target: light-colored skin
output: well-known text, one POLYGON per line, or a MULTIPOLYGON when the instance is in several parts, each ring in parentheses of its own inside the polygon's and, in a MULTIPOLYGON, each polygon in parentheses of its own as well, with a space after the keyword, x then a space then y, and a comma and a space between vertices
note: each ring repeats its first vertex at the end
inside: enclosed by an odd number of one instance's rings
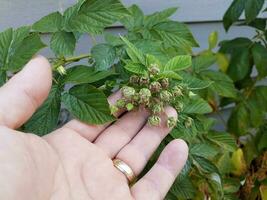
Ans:
MULTIPOLYGON (((151 170, 142 178, 131 187, 129 187, 125 176, 113 166, 112 159, 119 158, 128 164, 137 176, 142 170, 150 157, 165 136, 169 133, 170 129, 166 128, 163 124, 159 127, 152 127, 146 124, 148 114, 144 111, 137 111, 124 114, 112 125, 93 126, 85 124, 76 120, 71 121, 61 128, 43 137, 25 133, 14 130, 28 120, 33 113, 42 103, 48 95, 52 81, 51 68, 48 61, 43 56, 37 56, 28 63, 21 72, 16 75, 0 89, 0 199, 7 200, 131 200, 162 200, 185 163, 188 155, 188 149, 186 143, 181 140, 175 140, 168 144, 151 170)), ((173 108, 167 107, 166 111, 167 115, 176 117, 177 115, 173 108)), ((113 103, 120 97, 120 93, 116 93, 109 98, 109 103, 113 103)), ((165 122, 167 116, 162 116, 165 122)))

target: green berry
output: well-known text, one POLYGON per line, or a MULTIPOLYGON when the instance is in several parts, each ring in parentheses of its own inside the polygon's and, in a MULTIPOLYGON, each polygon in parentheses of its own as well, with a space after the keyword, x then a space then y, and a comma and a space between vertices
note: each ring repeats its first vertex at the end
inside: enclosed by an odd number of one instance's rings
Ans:
POLYGON ((153 104, 151 111, 155 114, 161 113, 163 110, 163 106, 160 104, 155 104, 154 106, 153 104))
POLYGON ((132 75, 129 80, 130 84, 135 85, 137 85, 139 82, 139 77, 136 75, 132 75))
POLYGON ((160 99, 165 102, 169 102, 171 100, 172 96, 172 95, 169 91, 165 90, 164 90, 160 92, 160 99))
POLYGON ((149 87, 150 91, 153 93, 159 92, 161 89, 161 84, 159 82, 155 81, 151 83, 149 87))
POLYGON ((182 112, 183 111, 183 107, 184 107, 183 103, 179 102, 176 102, 175 105, 176 106, 174 106, 177 111, 178 112, 182 112))
POLYGON ((156 64, 151 64, 149 67, 149 71, 151 75, 157 75, 160 71, 159 66, 156 64))
POLYGON ((159 126, 161 122, 161 118, 159 116, 153 115, 149 117, 148 120, 149 125, 154 126, 159 126))
POLYGON ((139 83, 141 86, 146 85, 148 85, 150 81, 148 77, 144 76, 143 76, 141 77, 140 78, 139 83))
POLYGON ((124 108, 126 104, 126 101, 123 99, 119 99, 118 101, 117 99, 116 106, 119 108, 124 108))
POLYGON ((183 89, 181 86, 175 86, 172 88, 172 92, 173 96, 178 97, 183 96, 182 88, 183 89))
POLYGON ((123 97, 127 98, 125 99, 130 99, 134 96, 135 92, 135 89, 131 87, 127 86, 125 86, 121 89, 123 97))
POLYGON ((172 117, 169 117, 167 121, 167 127, 170 128, 174 128, 172 127, 176 126, 177 122, 176 118, 172 117))
POLYGON ((191 127, 193 123, 193 119, 191 117, 187 117, 184 122, 184 124, 186 128, 190 128, 191 127))
POLYGON ((130 111, 134 109, 134 105, 131 103, 127 103, 126 106, 127 111, 130 111))
POLYGON ((148 104, 151 96, 152 96, 150 90, 147 88, 142 88, 141 90, 140 88, 139 95, 139 102, 142 104, 148 104))
POLYGON ((167 78, 163 78, 163 80, 162 78, 160 82, 163 89, 167 89, 169 86, 169 79, 167 78))
POLYGON ((113 105, 111 105, 110 108, 111 114, 114 115, 119 111, 119 108, 117 106, 113 105))

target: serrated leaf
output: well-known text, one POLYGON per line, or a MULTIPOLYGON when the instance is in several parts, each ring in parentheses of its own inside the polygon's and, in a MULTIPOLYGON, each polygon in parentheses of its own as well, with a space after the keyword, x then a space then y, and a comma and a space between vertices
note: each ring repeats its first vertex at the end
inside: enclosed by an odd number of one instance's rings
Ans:
POLYGON ((212 112, 212 109, 210 105, 203 99, 199 97, 198 98, 188 99, 188 101, 184 103, 184 108, 182 112, 184 113, 191 114, 204 114, 212 112))
POLYGON ((131 59, 132 61, 136 63, 141 62, 139 63, 145 64, 145 58, 142 52, 134 45, 127 39, 126 38, 121 36, 122 41, 126 44, 127 48, 126 50, 128 55, 131 59))
POLYGON ((116 58, 116 51, 114 47, 108 44, 96 44, 91 50, 92 57, 94 58, 95 62, 96 71, 97 70, 106 70, 110 68, 114 63, 116 58))
POLYGON ((215 173, 220 174, 217 167, 210 161, 207 159, 203 157, 197 156, 193 156, 194 163, 198 168, 201 171, 205 173, 215 173))
POLYGON ((159 76, 158 74, 156 78, 158 79, 163 78, 168 78, 172 79, 181 80, 183 79, 180 75, 175 72, 170 70, 171 71, 166 71, 160 72, 159 76))
POLYGON ((59 115, 60 111, 60 107, 61 103, 60 99, 61 93, 62 88, 56 85, 54 85, 51 90, 48 97, 41 107, 37 110, 25 125, 24 124, 25 131, 30 132, 31 132, 40 136, 42 136, 49 133, 55 129, 57 125, 59 115))
POLYGON ((132 5, 132 6, 128 8, 130 15, 124 17, 120 19, 120 22, 124 25, 126 29, 130 31, 134 31, 134 30, 142 27, 143 26, 144 18, 145 17, 143 11, 136 5, 132 5))
POLYGON ((138 63, 128 62, 124 65, 124 68, 128 71, 133 73, 138 74, 144 75, 147 74, 147 68, 143 65, 138 63))
POLYGON ((221 96, 233 98, 236 98, 237 92, 234 85, 232 80, 225 74, 221 72, 220 72, 208 70, 201 72, 201 76, 204 80, 213 81, 212 85, 210 85, 210 87, 213 91, 221 96))
POLYGON ((168 8, 162 11, 153 13, 154 14, 148 15, 146 16, 144 22, 144 27, 148 28, 152 28, 155 25, 161 22, 167 21, 167 18, 174 14, 177 10, 177 7, 172 7, 174 8, 168 8))
POLYGON ((192 63, 191 56, 187 55, 181 55, 177 56, 168 61, 166 65, 164 66, 163 71, 178 71, 186 69, 192 65, 192 63))
POLYGON ((75 49, 76 44, 76 40, 74 34, 70 32, 61 31, 53 34, 51 39, 50 44, 52 51, 58 56, 62 56, 73 55, 73 53, 75 49))
POLYGON ((218 154, 218 149, 211 145, 207 143, 202 143, 200 144, 195 144, 191 146, 190 150, 190 154, 193 155, 199 156, 201 157, 208 158, 206 159, 212 158, 218 154))
POLYGON ((64 78, 64 83, 82 84, 89 83, 93 83, 103 79, 107 77, 115 74, 115 72, 111 70, 107 71, 97 71, 93 68, 88 66, 80 65, 76 66, 75 66, 68 69, 64 78))
POLYGON ((103 124, 114 120, 114 117, 111 116, 108 102, 106 97, 103 92, 92 86, 87 84, 85 85, 78 85, 71 88, 69 92, 64 93, 61 99, 66 107, 75 117, 84 122, 91 124, 103 124))
POLYGON ((216 46, 218 42, 218 32, 215 31, 210 34, 208 39, 209 43, 209 48, 210 50, 216 47, 216 46))
POLYGON ((198 45, 192 34, 186 25, 179 22, 173 21, 166 21, 168 22, 163 22, 158 24, 154 26, 152 30, 156 32, 157 36, 165 43, 171 46, 175 46, 179 48, 183 48, 184 49, 189 50, 193 47, 197 47, 198 45))
POLYGON ((254 20, 260 12, 264 4, 264 0, 246 0, 245 7, 245 14, 246 20, 248 23, 254 20))
POLYGON ((237 149, 237 145, 233 136, 232 137, 229 133, 223 132, 215 132, 213 131, 206 135, 208 139, 215 143, 216 144, 222 147, 226 150, 232 152, 236 150, 237 149))
POLYGON ((123 17, 123 16, 128 15, 128 11, 127 10, 119 0, 104 0, 106 1, 98 0, 87 0, 82 3, 77 12, 74 12, 70 17, 68 21, 68 25, 67 29, 69 30, 76 31, 84 33, 98 34, 102 32, 104 28, 111 25, 123 17))
POLYGON ((54 12, 42 18, 38 21, 33 24, 32 27, 33 30, 36 31, 43 33, 53 33, 61 30, 63 23, 63 16, 58 12, 54 12))
POLYGON ((196 77, 184 72, 180 72, 180 76, 181 75, 183 79, 182 78, 182 83, 184 83, 188 86, 190 90, 200 90, 206 88, 208 88, 213 82, 214 81, 202 80, 196 77))
POLYGON ((215 63, 217 58, 216 59, 216 55, 210 54, 203 54, 193 58, 192 63, 193 70, 198 73, 199 72, 203 70, 205 70, 210 67, 215 63))
POLYGON ((261 77, 265 77, 267 74, 267 50, 264 46, 259 43, 255 43, 252 49, 252 53, 254 61, 255 64, 258 72, 261 77))
POLYGON ((234 0, 230 6, 225 13, 223 17, 223 22, 225 30, 228 31, 231 25, 238 20, 245 8, 245 0, 234 0))

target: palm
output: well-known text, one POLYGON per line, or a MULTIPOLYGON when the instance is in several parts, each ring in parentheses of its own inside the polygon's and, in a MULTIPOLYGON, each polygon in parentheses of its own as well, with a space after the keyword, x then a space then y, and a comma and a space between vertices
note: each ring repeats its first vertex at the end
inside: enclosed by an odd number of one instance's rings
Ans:
MULTIPOLYGON (((147 112, 143 111, 138 111, 121 115, 119 120, 111 126, 92 126, 73 120, 61 128, 42 138, 29 134, 25 134, 12 129, 20 126, 29 118, 37 106, 41 104, 48 92, 51 84, 51 76, 47 61, 41 56, 31 61, 25 69, 0 89, 0 96, 9 97, 9 101, 0 97, 0 121, 3 126, 0 127, 0 176, 0 199, 25 199, 29 200, 50 199, 62 200, 73 199, 111 200, 130 199, 150 200, 163 199, 175 178, 182 167, 187 157, 187 148, 184 142, 180 140, 173 141, 167 146, 154 166, 147 174, 130 188, 126 178, 120 171, 113 166, 112 159, 119 158, 128 164, 137 176, 141 173, 148 160, 159 144, 170 130, 166 127, 154 128, 146 125, 147 112), (35 69, 38 64, 40 69, 35 69)), ((172 108, 166 108, 166 114, 176 117, 176 114, 172 108)), ((116 94, 109 98, 110 103, 114 103, 120 94, 116 94)))

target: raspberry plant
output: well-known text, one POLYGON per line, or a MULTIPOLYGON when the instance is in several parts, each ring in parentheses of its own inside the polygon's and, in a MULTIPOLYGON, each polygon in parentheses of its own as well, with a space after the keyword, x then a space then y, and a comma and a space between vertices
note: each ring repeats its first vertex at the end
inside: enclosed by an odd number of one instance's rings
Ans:
POLYGON ((41 136, 57 128, 62 104, 75 117, 84 122, 91 124, 102 124, 117 120, 113 115, 121 108, 130 111, 145 108, 151 113, 148 121, 151 126, 159 126, 165 106, 172 105, 178 111, 178 121, 170 117, 164 126, 173 127, 172 131, 163 141, 144 171, 150 168, 164 146, 174 138, 181 138, 187 141, 190 148, 189 159, 167 196, 167 200, 181 199, 267 199, 266 175, 267 171, 266 134, 267 88, 263 81, 267 74, 267 48, 266 19, 257 17, 262 9, 264 0, 234 0, 224 16, 224 24, 226 31, 236 22, 240 25, 254 27, 257 35, 252 38, 237 38, 219 43, 219 51, 214 50, 218 42, 218 34, 214 31, 208 38, 209 48, 196 54, 192 49, 199 46, 186 24, 168 19, 177 9, 171 8, 145 16, 137 4, 127 8, 118 0, 79 0, 78 3, 67 9, 63 13, 55 12, 44 17, 30 26, 24 26, 16 29, 10 28, 0 33, 0 85, 4 84, 11 76, 22 68, 40 49, 49 46, 55 56, 50 59, 53 69, 53 85, 48 98, 44 103, 21 129, 41 136), (94 42, 96 34, 103 36, 104 42, 94 44, 90 51, 77 56, 75 50, 76 44, 82 35, 89 35, 94 42), (111 34, 104 29, 116 22, 121 23, 128 32, 122 36, 111 34), (108 105, 107 96, 119 88, 123 96, 113 106, 108 105), (50 44, 44 44, 41 39, 42 34, 51 34, 50 44), (224 131, 219 131, 214 128, 215 122, 225 125, 224 131), (225 108, 230 108, 231 112, 229 119, 222 116, 225 108), (245 10, 245 22, 237 21, 245 10))

